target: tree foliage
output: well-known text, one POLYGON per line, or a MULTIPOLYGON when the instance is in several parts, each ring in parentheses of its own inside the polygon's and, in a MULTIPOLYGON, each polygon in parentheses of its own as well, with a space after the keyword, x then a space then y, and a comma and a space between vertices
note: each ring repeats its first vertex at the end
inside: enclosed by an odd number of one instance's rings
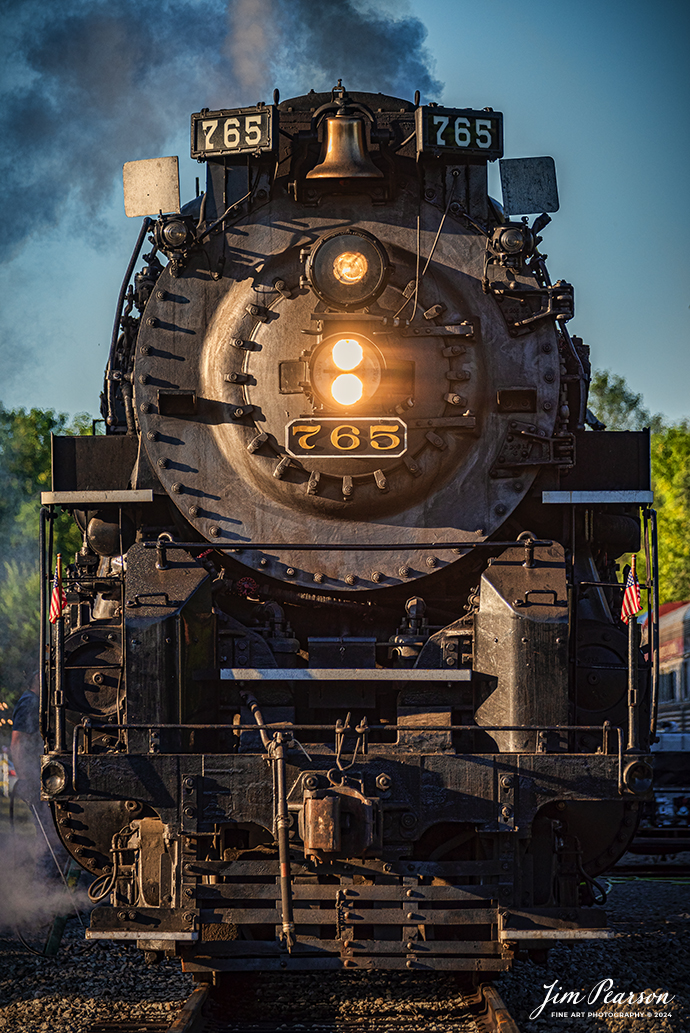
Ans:
MULTIPOLYGON (((654 492, 654 506, 658 515, 659 557, 659 595, 661 603, 690 599, 690 423, 686 420, 668 426, 661 415, 651 413, 644 405, 642 395, 631 391, 624 378, 608 371, 593 371, 588 402, 590 408, 609 430, 640 430, 648 426, 652 431, 651 442, 652 485, 654 492)), ((638 571, 642 582, 646 577, 645 559, 642 553, 638 558, 638 571)))
MULTIPOLYGON (((92 420, 88 414, 80 413, 71 420, 66 414, 48 410, 6 409, 0 405, 0 540, 0 697, 11 705, 26 686, 27 677, 38 665, 39 603, 39 571, 38 540, 41 491, 51 490, 51 434, 91 434, 92 420)), ((61 513, 54 522, 54 552, 61 552, 68 562, 81 545, 81 537, 69 514, 61 513)))
POLYGON ((659 577, 661 602, 677 601, 690 599, 690 424, 685 420, 652 436, 652 476, 659 527, 659 577))
POLYGON ((644 407, 642 395, 632 392, 623 377, 608 371, 595 370, 592 375, 588 402, 590 410, 606 425, 607 430, 614 431, 630 430, 635 431, 649 427, 653 432, 662 431, 664 424, 663 417, 659 414, 652 414, 644 407))

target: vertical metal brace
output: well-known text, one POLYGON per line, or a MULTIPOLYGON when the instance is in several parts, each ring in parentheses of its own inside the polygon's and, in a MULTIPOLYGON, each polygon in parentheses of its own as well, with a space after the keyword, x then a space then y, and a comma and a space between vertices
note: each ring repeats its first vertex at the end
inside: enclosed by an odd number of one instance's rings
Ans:
MULTIPOLYGON (((64 733, 64 617, 61 611, 55 623, 55 691, 54 695, 55 705, 55 752, 60 753, 65 749, 64 733)), ((58 573, 59 580, 62 584, 61 569, 58 573)), ((61 560, 58 556, 58 565, 61 560)))
POLYGON ((47 610, 46 599, 47 577, 46 548, 46 521, 49 517, 49 511, 43 506, 40 511, 39 538, 39 566, 40 600, 39 651, 39 731, 41 738, 45 739, 47 731, 47 710, 48 694, 46 682, 46 647, 47 637, 46 632, 47 610))
POLYGON ((199 788, 200 777, 192 774, 181 774, 181 791, 180 795, 181 805, 180 813, 181 831, 185 835, 196 834, 198 830, 198 817, 200 797, 199 788))
POLYGON ((653 508, 644 509, 644 536, 648 586, 647 618, 648 640, 652 670, 652 689, 650 723, 650 733, 652 741, 656 741, 659 692, 659 609, 658 586, 658 556, 657 513, 653 508))
POLYGON ((289 849, 289 826, 290 822, 287 804, 287 794, 285 760, 285 745, 290 736, 282 732, 276 732, 269 749, 269 753, 273 762, 276 779, 276 825, 279 853, 282 926, 283 942, 289 953, 295 944, 295 928, 294 924, 289 849))
POLYGON ((638 626, 636 617, 630 617, 628 621, 628 730, 627 751, 632 752, 639 752, 639 659, 638 626))
POLYGON ((181 840, 180 863, 181 867, 179 887, 179 891, 182 896, 179 902, 188 914, 198 915, 198 903, 194 896, 194 888, 198 881, 193 869, 195 857, 189 838, 196 833, 198 828, 199 807, 202 797, 202 776, 183 772, 180 776, 180 814, 181 840))
POLYGON ((516 788, 517 774, 513 773, 499 774, 498 780, 499 782, 499 790, 497 795, 499 806, 499 823, 509 827, 513 831, 515 828, 515 820, 516 788))
MULTIPOLYGON (((414 950, 414 945, 420 938, 419 925, 403 924, 402 929, 402 937, 405 948, 407 952, 407 967, 412 967, 415 959, 414 950)), ((403 900, 402 905, 404 922, 409 922, 404 912, 415 911, 417 906, 417 902, 414 898, 413 890, 419 886, 419 877, 414 877, 402 877, 402 885, 406 891, 406 896, 403 900), (407 892, 412 892, 411 899, 407 899, 407 892)))

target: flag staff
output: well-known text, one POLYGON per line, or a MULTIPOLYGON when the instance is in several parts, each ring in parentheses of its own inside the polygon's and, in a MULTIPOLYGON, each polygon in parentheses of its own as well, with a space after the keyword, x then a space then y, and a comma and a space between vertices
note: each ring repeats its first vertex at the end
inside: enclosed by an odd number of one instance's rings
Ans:
POLYGON ((626 582, 621 614, 621 619, 628 625, 628 729, 627 752, 640 752, 639 737, 639 642, 637 616, 642 607, 639 584, 636 572, 636 556, 633 552, 631 567, 626 582))
POLYGON ((57 553, 56 578, 54 593, 58 601, 58 611, 55 623, 55 713, 56 722, 55 733, 55 750, 59 753, 64 751, 64 650, 64 619, 63 614, 64 600, 62 584, 62 561, 61 554, 57 553))

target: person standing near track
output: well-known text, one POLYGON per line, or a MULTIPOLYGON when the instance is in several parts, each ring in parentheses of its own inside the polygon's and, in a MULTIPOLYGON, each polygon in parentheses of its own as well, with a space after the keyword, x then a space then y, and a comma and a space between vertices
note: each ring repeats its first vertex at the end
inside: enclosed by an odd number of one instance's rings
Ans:
POLYGON ((36 832, 36 863, 51 877, 59 877, 51 853, 51 846, 57 862, 61 865, 66 861, 67 855, 57 835, 50 806, 47 802, 40 799, 40 758, 42 750, 42 743, 39 732, 39 671, 32 675, 28 689, 22 694, 14 708, 12 721, 11 754, 18 781, 15 785, 14 791, 29 807, 36 832))
POLYGON ((16 791, 29 806, 40 803, 40 763, 41 743, 39 733, 39 673, 35 672, 32 676, 29 686, 19 699, 13 710, 11 746, 12 758, 19 783, 16 791))

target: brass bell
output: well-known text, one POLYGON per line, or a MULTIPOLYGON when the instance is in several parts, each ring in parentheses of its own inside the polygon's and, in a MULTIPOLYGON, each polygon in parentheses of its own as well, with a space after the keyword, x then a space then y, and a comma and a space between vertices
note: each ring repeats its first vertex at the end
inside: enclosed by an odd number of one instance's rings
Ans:
POLYGON ((372 162, 367 153, 364 139, 362 119, 338 114, 327 119, 327 139, 326 154, 324 160, 306 175, 306 179, 351 178, 383 178, 383 174, 372 162))

